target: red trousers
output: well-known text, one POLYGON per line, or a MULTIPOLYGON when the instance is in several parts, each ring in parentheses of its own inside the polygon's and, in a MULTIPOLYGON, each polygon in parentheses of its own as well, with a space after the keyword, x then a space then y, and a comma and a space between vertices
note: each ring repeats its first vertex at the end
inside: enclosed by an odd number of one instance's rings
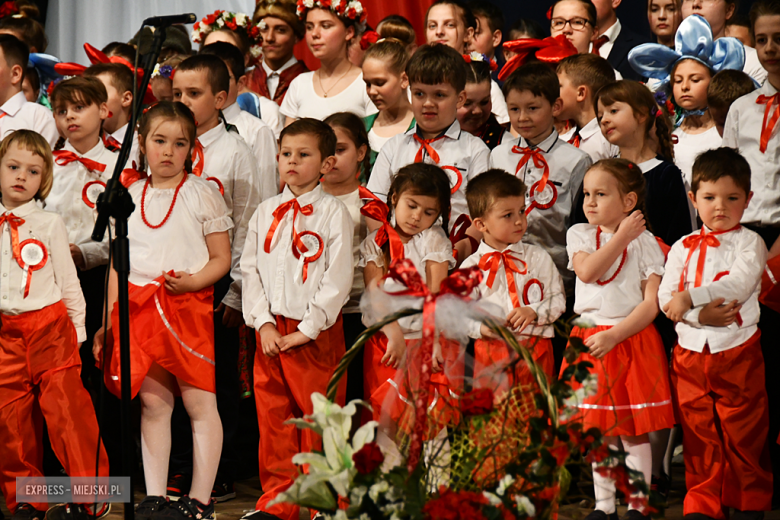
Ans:
POLYGON ((763 358, 758 333, 740 347, 713 354, 706 348, 701 354, 678 346, 674 351, 671 379, 674 389, 677 416, 684 433, 683 440, 687 493, 684 503, 684 514, 699 513, 718 519, 725 519, 728 508, 749 511, 770 511, 772 494, 772 475, 769 465, 767 438, 768 432, 768 409, 763 358))
MULTIPOLYGON (((298 520, 299 507, 292 504, 277 504, 268 508, 267 504, 281 492, 287 490, 298 476, 298 470, 291 460, 295 454, 321 449, 321 440, 318 435, 310 430, 299 430, 296 426, 284 423, 290 419, 313 413, 311 394, 315 392, 325 394, 328 383, 345 350, 342 319, 340 314, 333 326, 321 332, 317 339, 273 357, 268 357, 262 353, 260 334, 257 334, 258 349, 255 355, 254 370, 254 386, 260 435, 259 454, 260 481, 264 493, 257 502, 256 509, 265 511, 284 520, 298 520)), ((277 329, 283 336, 297 331, 299 321, 276 316, 277 329)), ((346 379, 343 378, 339 387, 337 402, 343 405, 346 394, 346 379)))
MULTIPOLYGON (((9 510, 13 512, 17 506, 16 477, 42 477, 42 417, 46 420, 52 448, 69 476, 93 476, 95 472, 95 457, 98 446, 98 427, 91 400, 81 381, 80 374, 81 364, 76 331, 68 315, 64 303, 60 302, 39 310, 15 316, 3 315, 0 331, 0 486, 9 510)), ((101 442, 99 476, 109 476, 108 459, 101 442)), ((48 504, 33 504, 37 509, 46 510, 48 504)))

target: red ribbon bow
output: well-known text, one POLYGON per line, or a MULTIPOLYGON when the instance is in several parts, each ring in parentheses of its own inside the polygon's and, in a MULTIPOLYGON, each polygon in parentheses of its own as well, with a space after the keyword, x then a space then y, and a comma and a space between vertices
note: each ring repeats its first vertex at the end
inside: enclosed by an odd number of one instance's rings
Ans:
POLYGON ((57 150, 52 153, 54 154, 56 165, 65 166, 75 161, 79 162, 89 170, 93 172, 98 172, 102 173, 106 170, 106 165, 86 158, 78 155, 76 153, 66 150, 57 150))
POLYGON ((527 264, 521 259, 514 257, 512 251, 496 252, 498 251, 483 255, 479 263, 479 268, 483 271, 489 271, 488 277, 486 283, 489 288, 493 287, 496 275, 501 263, 503 262, 506 276, 508 289, 514 309, 520 307, 520 301, 513 273, 523 275, 527 273, 527 264), (522 264, 522 269, 517 266, 515 262, 522 264))
POLYGON ((698 235, 691 235, 683 239, 683 244, 685 248, 689 250, 681 275, 678 289, 679 293, 685 290, 686 277, 690 260, 694 252, 697 248, 700 250, 697 264, 694 284, 694 288, 701 286, 706 259, 706 252, 708 247, 716 247, 720 246, 720 242, 715 236, 723 234, 739 229, 739 224, 731 229, 707 233, 706 234, 704 226, 698 235))
MULTIPOLYGON (((280 205, 273 213, 274 219, 267 233, 264 245, 264 252, 270 253, 272 241, 276 230, 281 221, 290 209, 293 209, 292 230, 292 247, 294 255, 298 257, 301 252, 308 252, 309 250, 300 238, 295 228, 295 221, 299 212, 310 216, 313 212, 313 207, 311 204, 301 207, 296 199, 294 198, 289 201, 280 205)), ((304 283, 307 272, 306 265, 304 265, 304 283)))
POLYGON ((571 144, 577 148, 580 148, 581 142, 581 136, 577 130, 574 135, 567 143, 571 144))
POLYGON ((5 212, 0 218, 0 230, 5 222, 8 224, 10 230, 13 256, 19 263, 21 260, 21 255, 18 230, 19 226, 25 223, 26 221, 10 212, 5 212))
POLYGON ((389 249, 391 261, 404 258, 404 245, 395 229, 391 226, 388 218, 389 214, 389 209, 387 205, 379 199, 369 190, 361 186, 359 189, 359 195, 361 199, 369 199, 362 207, 360 211, 364 216, 371 218, 383 224, 377 231, 375 242, 380 248, 389 242, 389 249))
POLYGON ((562 34, 555 37, 548 37, 541 40, 537 39, 527 38, 512 41, 504 42, 502 47, 516 53, 515 55, 506 62, 499 73, 498 77, 499 81, 504 81, 518 68, 526 62, 532 52, 538 60, 547 63, 557 63, 566 57, 576 55, 578 49, 562 34))
POLYGON ((600 48, 605 44, 610 41, 608 36, 604 35, 600 35, 593 44, 592 49, 592 54, 599 55, 600 53, 600 48))
POLYGON ((441 136, 431 139, 424 139, 416 134, 413 135, 414 140, 420 144, 420 147, 415 157, 414 163, 418 163, 423 162, 423 152, 426 152, 437 165, 440 160, 438 153, 429 145, 432 143, 443 138, 445 136, 441 136))
POLYGON ((759 95, 756 101, 757 104, 766 104, 760 138, 760 152, 765 153, 767 149, 769 141, 780 116, 780 93, 777 93, 772 96, 759 95), (768 123, 767 121, 773 105, 774 103, 774 111, 768 123))
MULTIPOLYGON (((549 166, 542 152, 538 148, 534 149, 525 147, 513 146, 511 151, 514 153, 522 154, 523 156, 518 163, 516 169, 516 175, 531 159, 536 168, 543 169, 543 173, 539 182, 535 184, 537 193, 540 194, 543 192, 547 185, 550 173, 549 166)), ((527 210, 526 215, 535 207, 532 203, 527 210)))
POLYGON ((431 380, 432 362, 432 354, 435 337, 435 322, 436 300, 443 295, 452 295, 465 299, 481 283, 482 275, 478 267, 457 270, 442 281, 439 293, 435 294, 431 292, 410 259, 402 259, 391 264, 387 277, 404 285, 407 289, 389 294, 424 298, 423 307, 423 330, 422 343, 419 350, 421 359, 409 364, 414 371, 420 370, 418 374, 410 374, 410 381, 417 383, 419 389, 414 399, 415 419, 409 454, 407 462, 410 473, 416 467, 422 450, 426 421, 429 385, 431 380))
POLYGON ((379 40, 380 36, 378 33, 372 30, 367 30, 362 36, 360 40, 360 46, 363 51, 367 50, 370 46, 374 44, 379 40))

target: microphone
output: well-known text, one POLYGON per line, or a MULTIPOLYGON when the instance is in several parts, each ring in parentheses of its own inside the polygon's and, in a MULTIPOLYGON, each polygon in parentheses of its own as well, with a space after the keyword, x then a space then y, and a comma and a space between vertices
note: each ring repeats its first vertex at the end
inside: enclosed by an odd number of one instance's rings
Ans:
POLYGON ((157 27, 164 26, 168 26, 176 24, 187 24, 194 23, 197 19, 194 13, 185 13, 187 14, 159 16, 151 17, 144 20, 143 25, 146 26, 153 26, 157 27))

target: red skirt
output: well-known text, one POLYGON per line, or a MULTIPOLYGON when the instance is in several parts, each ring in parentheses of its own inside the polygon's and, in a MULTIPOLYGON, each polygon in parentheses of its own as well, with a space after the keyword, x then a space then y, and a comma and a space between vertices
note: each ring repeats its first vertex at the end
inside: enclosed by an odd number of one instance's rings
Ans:
MULTIPOLYGON (((534 384, 535 380, 528 369, 525 361, 517 361, 511 374, 506 375, 507 366, 519 357, 510 346, 501 340, 479 340, 475 341, 474 380, 474 388, 491 388, 495 395, 503 395, 518 381, 525 385, 534 384)), ((525 348, 529 350, 534 361, 541 370, 546 374, 548 381, 552 382, 554 369, 554 358, 551 340, 546 338, 532 337, 521 342, 525 348)))
MULTIPOLYGON (((598 375, 598 389, 596 394, 577 406, 581 412, 573 420, 582 420, 584 429, 596 427, 609 436, 635 436, 671 427, 675 424, 668 369, 668 363, 660 336, 652 323, 642 331, 618 344, 600 361, 586 352, 579 355, 577 362, 588 361, 594 365, 590 372, 598 375)), ((570 336, 585 339, 601 331, 609 330, 612 326, 598 326, 593 328, 583 329, 574 326, 570 336)), ((575 380, 572 385, 575 390, 581 387, 575 380)), ((561 372, 569 365, 564 359, 561 372)))
MULTIPOLYGON (((143 286, 129 285, 130 342, 131 346, 131 395, 135 398, 152 364, 155 363, 178 378, 198 388, 215 393, 214 337, 213 314, 213 286, 197 292, 173 295, 164 288, 164 278, 160 277, 153 282, 143 286)), ((112 310, 113 349, 106 353, 106 386, 114 395, 121 396, 118 304, 112 310)))

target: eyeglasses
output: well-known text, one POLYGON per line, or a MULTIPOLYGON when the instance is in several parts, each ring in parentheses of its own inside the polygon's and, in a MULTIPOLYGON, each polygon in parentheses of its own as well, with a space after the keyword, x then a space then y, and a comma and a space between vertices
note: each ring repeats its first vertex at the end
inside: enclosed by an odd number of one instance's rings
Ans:
POLYGON ((563 30, 567 23, 568 23, 573 30, 578 31, 583 31, 588 23, 592 23, 590 21, 584 18, 576 17, 571 19, 557 18, 551 18, 551 28, 554 30, 563 30))

